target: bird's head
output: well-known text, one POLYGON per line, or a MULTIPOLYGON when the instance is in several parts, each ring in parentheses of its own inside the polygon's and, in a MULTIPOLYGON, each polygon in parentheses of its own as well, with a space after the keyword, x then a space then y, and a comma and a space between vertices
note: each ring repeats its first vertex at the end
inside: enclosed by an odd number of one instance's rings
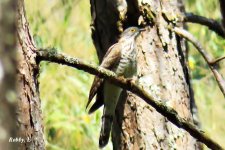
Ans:
POLYGON ((121 38, 127 40, 125 39, 129 39, 136 38, 139 34, 140 32, 146 30, 144 28, 140 29, 137 27, 130 27, 128 28, 121 34, 121 38))

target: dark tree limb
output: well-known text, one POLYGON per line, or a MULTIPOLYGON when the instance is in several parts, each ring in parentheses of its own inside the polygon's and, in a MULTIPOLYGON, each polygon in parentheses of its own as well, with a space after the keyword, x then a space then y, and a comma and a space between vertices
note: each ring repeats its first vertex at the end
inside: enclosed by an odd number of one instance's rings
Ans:
MULTIPOLYGON (((201 16, 196 15, 192 13, 185 13, 184 20, 186 22, 188 22, 200 24, 206 26, 211 30, 215 32, 222 37, 225 38, 225 30, 224 26, 220 23, 213 19, 211 19, 201 16)), ((220 0, 223 1, 225 0, 220 0)))
POLYGON ((225 29, 225 0, 219 0, 220 4, 221 13, 222 19, 223 28, 225 29))
POLYGON ((192 34, 185 30, 180 28, 174 27, 176 28, 170 29, 180 36, 186 39, 192 43, 197 49, 207 63, 212 72, 213 73, 218 84, 220 89, 224 96, 225 98, 225 82, 221 74, 218 72, 217 67, 215 62, 219 62, 220 60, 225 59, 222 57, 221 59, 213 60, 211 56, 207 53, 199 42, 192 34))
POLYGON ((168 107, 163 103, 161 101, 157 100, 148 93, 140 86, 136 84, 130 80, 128 80, 122 77, 117 77, 116 74, 106 69, 100 67, 96 67, 96 66, 92 64, 86 63, 78 59, 70 57, 64 54, 60 54, 52 50, 46 49, 45 50, 41 50, 37 51, 37 62, 43 61, 47 61, 72 67, 89 73, 106 79, 122 88, 134 93, 140 97, 147 103, 153 107, 161 114, 167 118, 167 119, 178 127, 183 129, 187 131, 191 135, 198 140, 203 143, 207 146, 212 149, 222 150, 223 149, 220 145, 210 138, 205 134, 196 128, 193 124, 189 123, 185 120, 182 118, 178 116, 177 112, 173 109, 169 107, 168 107))

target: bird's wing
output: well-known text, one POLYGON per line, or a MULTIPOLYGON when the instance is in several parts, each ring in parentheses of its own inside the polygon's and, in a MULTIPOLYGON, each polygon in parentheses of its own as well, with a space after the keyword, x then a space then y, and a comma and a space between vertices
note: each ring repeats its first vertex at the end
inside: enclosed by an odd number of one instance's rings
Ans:
MULTIPOLYGON (((111 69, 119 60, 121 55, 120 51, 120 47, 118 43, 117 43, 113 45, 108 49, 108 50, 104 57, 102 62, 100 66, 107 69, 111 69)), ((98 77, 99 76, 95 76, 95 78, 93 82, 90 90, 88 102, 86 106, 86 108, 87 108, 91 101, 98 91, 99 87, 103 85, 101 84, 105 81, 103 79, 98 77)), ((97 98, 95 103, 98 103, 99 108, 103 103, 103 100, 100 100, 103 98, 97 98), (101 105, 100 104, 101 101, 101 105)))
POLYGON ((96 96, 96 101, 95 102, 91 107, 88 112, 90 114, 94 112, 103 105, 104 101, 104 90, 103 92, 104 86, 103 88, 104 83, 98 88, 96 96))
POLYGON ((108 50, 104 57, 102 62, 100 66, 107 69, 111 69, 115 63, 117 63, 120 58, 121 54, 121 49, 120 44, 116 43, 117 44, 112 45, 108 50))

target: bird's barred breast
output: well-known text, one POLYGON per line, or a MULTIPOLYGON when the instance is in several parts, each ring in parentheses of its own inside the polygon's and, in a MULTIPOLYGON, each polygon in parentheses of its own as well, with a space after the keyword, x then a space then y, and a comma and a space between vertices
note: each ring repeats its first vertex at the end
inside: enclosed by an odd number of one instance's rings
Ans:
POLYGON ((115 73, 120 76, 121 75, 123 75, 125 77, 132 77, 136 72, 136 59, 135 55, 136 56, 134 48, 133 50, 129 49, 130 50, 124 51, 124 53, 122 55, 117 67, 116 68, 115 73))

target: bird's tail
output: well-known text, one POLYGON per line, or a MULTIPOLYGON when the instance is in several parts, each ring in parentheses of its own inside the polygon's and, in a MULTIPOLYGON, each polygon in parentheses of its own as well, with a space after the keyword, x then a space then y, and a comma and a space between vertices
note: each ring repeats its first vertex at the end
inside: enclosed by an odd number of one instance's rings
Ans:
POLYGON ((102 125, 100 133, 99 143, 99 147, 102 148, 107 145, 107 142, 108 144, 111 129, 113 120, 113 116, 105 115, 102 117, 102 125))

